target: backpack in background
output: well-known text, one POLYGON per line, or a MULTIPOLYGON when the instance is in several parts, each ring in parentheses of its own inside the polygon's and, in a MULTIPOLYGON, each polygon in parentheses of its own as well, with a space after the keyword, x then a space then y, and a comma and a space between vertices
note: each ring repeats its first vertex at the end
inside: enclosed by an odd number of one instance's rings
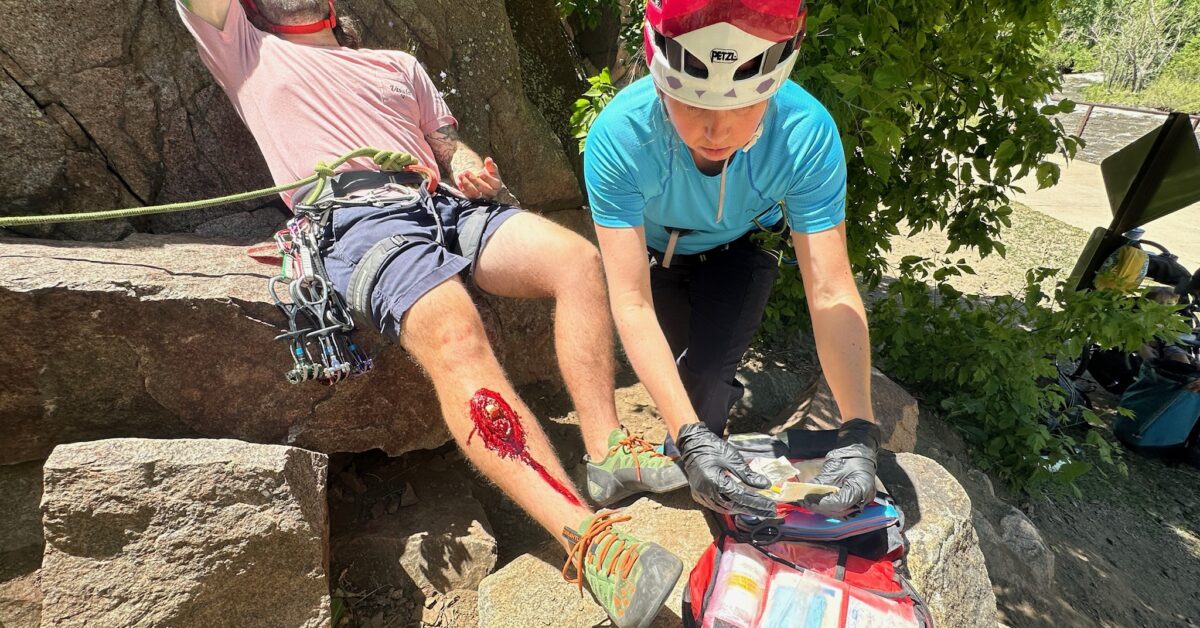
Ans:
POLYGON ((1153 360, 1143 365, 1136 380, 1121 397, 1120 407, 1133 411, 1134 417, 1117 416, 1114 425, 1114 432, 1119 439, 1131 448, 1144 453, 1170 453, 1190 447, 1196 449, 1200 416, 1200 393, 1188 391, 1188 385, 1200 378, 1200 371, 1189 365, 1167 360, 1153 360))

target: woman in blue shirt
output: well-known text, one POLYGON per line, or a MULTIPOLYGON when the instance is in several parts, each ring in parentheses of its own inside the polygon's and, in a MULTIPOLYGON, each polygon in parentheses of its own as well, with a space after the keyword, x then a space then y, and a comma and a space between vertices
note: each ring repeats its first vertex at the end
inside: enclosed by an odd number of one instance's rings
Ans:
POLYGON ((835 123, 821 104, 789 78, 803 37, 806 8, 803 0, 649 0, 646 11, 645 50, 651 74, 619 93, 596 119, 585 150, 585 179, 607 278, 613 315, 630 361, 664 417, 697 501, 718 511, 774 516, 773 503, 746 487, 763 488, 769 481, 749 469, 741 455, 721 438, 731 408, 743 391, 734 374, 759 325, 779 267, 777 258, 749 238, 761 229, 790 233, 808 299, 821 364, 844 419, 836 448, 829 453, 818 481, 836 485, 840 490, 809 505, 815 512, 842 517, 866 505, 874 496, 875 458, 880 438, 870 403, 870 360, 866 315, 848 261, 844 220, 846 180, 845 158, 835 123))

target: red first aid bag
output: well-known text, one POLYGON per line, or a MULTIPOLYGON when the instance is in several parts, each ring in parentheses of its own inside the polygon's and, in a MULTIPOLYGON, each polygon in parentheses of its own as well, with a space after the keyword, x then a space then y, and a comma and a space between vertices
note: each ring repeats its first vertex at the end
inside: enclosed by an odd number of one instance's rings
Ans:
POLYGON ((853 555, 838 545, 782 541, 763 546, 739 542, 730 535, 722 534, 704 553, 690 574, 683 604, 684 626, 695 628, 932 628, 933 624, 925 604, 888 557, 870 559, 853 555))

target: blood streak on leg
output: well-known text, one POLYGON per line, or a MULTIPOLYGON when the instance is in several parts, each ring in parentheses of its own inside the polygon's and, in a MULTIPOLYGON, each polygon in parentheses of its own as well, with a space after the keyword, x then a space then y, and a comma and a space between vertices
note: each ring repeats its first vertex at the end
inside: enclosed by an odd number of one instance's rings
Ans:
POLYGON ((486 389, 479 389, 469 402, 470 413, 474 426, 466 441, 468 445, 477 432, 486 448, 495 452, 502 457, 520 460, 537 472, 539 476, 573 505, 584 506, 570 489, 549 474, 546 468, 534 459, 527 450, 524 431, 519 417, 497 392, 486 389))

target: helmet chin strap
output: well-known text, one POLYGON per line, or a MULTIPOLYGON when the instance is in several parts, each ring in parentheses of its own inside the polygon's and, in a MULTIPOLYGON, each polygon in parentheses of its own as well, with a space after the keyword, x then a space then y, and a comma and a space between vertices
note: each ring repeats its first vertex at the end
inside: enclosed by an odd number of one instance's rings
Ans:
POLYGON ((740 150, 744 153, 748 152, 756 143, 761 136, 764 130, 764 126, 761 121, 757 128, 740 150))
MULTIPOLYGON (((727 168, 732 155, 725 159, 722 165, 718 203, 716 219, 719 223, 723 218, 723 208, 725 196, 725 185, 727 168)), ((739 150, 745 154, 754 146, 761 136, 764 130, 764 126, 762 120, 754 132, 743 146, 739 150)))
POLYGON ((262 13, 254 0, 245 0, 250 9, 261 17, 269 32, 276 34, 283 34, 296 35, 317 33, 326 29, 334 29, 337 25, 337 19, 333 0, 328 0, 329 10, 329 15, 326 19, 307 24, 293 25, 283 25, 271 23, 262 13))

